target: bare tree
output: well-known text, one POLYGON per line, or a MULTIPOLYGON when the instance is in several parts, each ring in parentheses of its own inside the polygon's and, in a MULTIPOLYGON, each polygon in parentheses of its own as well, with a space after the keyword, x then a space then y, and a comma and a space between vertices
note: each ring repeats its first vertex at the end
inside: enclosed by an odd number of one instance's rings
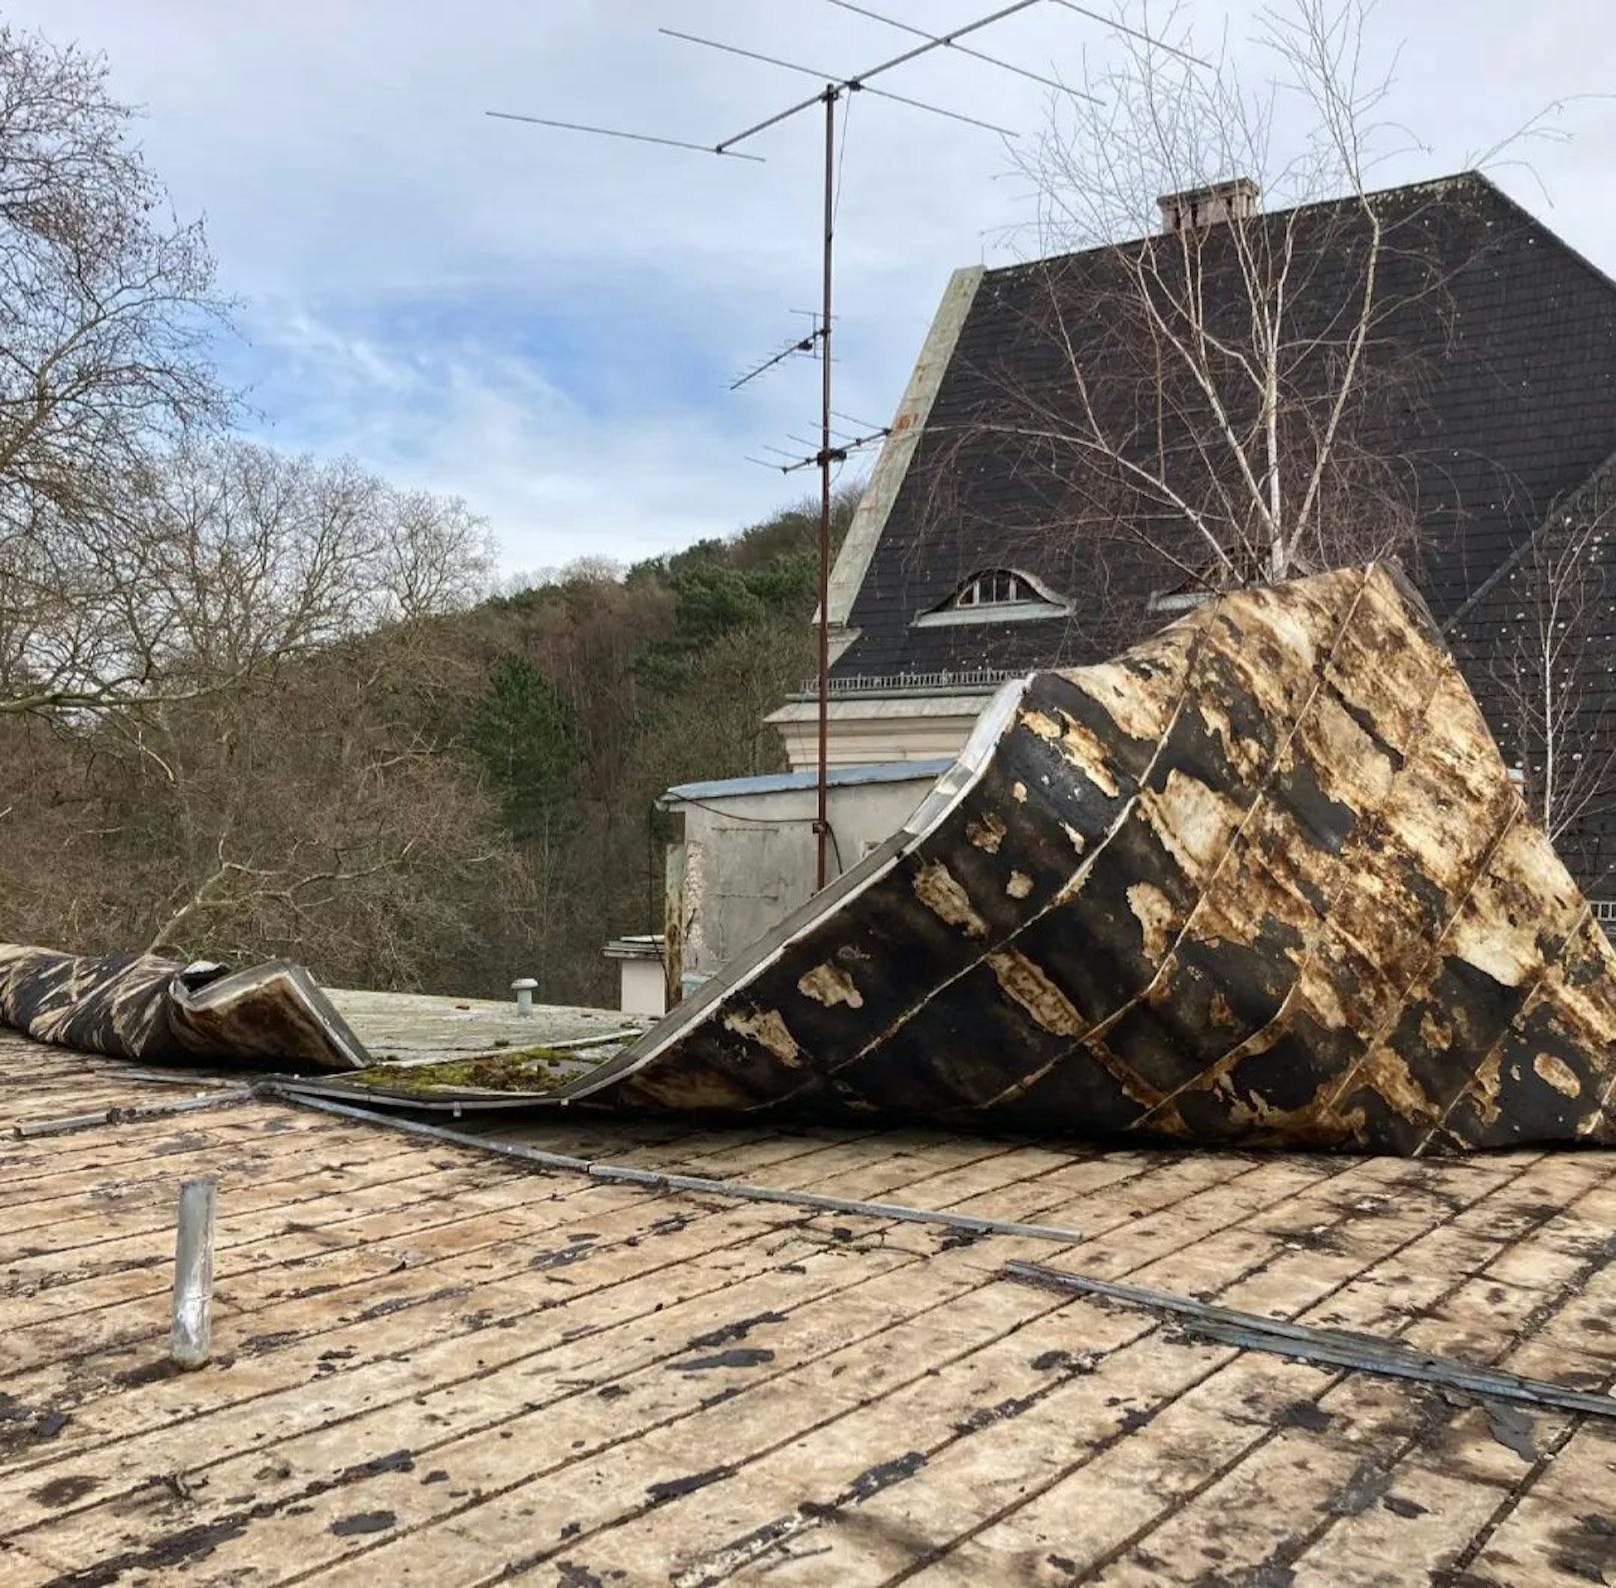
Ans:
POLYGON ((432 617, 466 605, 484 590, 492 562, 486 526, 460 500, 395 490, 348 459, 321 464, 241 441, 184 444, 131 474, 100 510, 0 561, 0 714, 168 704, 240 685, 260 669, 380 625, 432 617))
POLYGON ((1150 43, 1147 34, 1192 46, 1175 9, 1164 18, 1130 7, 1116 65, 1081 85, 1086 94, 1055 95, 1046 136, 1019 164, 1037 205, 1036 240, 1043 259, 1026 267, 1034 286, 1003 333, 1001 362, 983 367, 995 394, 957 433, 960 450, 990 442, 1007 454, 1020 482, 1019 531, 1040 541, 1081 545, 1084 559, 1143 555, 1187 584, 1228 585, 1411 549, 1415 525, 1402 433, 1421 397, 1423 361, 1444 339, 1448 270, 1421 222, 1436 193, 1391 200, 1372 191, 1372 173, 1401 137, 1379 121, 1390 81, 1364 68, 1364 8, 1354 0, 1302 0, 1264 16, 1262 39, 1276 67, 1273 82, 1252 90, 1226 58, 1204 67, 1150 43))
POLYGON ((139 474, 107 533, 82 533, 75 544, 89 577, 67 586, 61 567, 40 569, 32 627, 0 656, 0 679, 46 660, 71 685, 48 700, 13 687, 0 717, 41 775, 12 780, 0 805, 18 803, 14 835, 38 862, 11 866, 13 886, 35 899, 17 913, 65 923, 50 935, 67 938, 81 909, 116 940, 170 949, 300 954, 328 972, 348 965, 393 985, 418 984, 428 972, 427 923, 459 919, 454 903, 498 857, 507 875, 521 872, 498 832, 497 810, 454 759, 459 703, 480 686, 480 674, 435 621, 479 591, 487 564, 486 530, 459 502, 397 491, 351 462, 320 463, 237 441, 185 444, 139 474))
POLYGON ((1597 890, 1616 869, 1616 853, 1601 851, 1599 836, 1616 815, 1616 674, 1610 640, 1616 628, 1616 485, 1607 472, 1559 507, 1458 626, 1454 648, 1487 701, 1504 756, 1515 766, 1529 810, 1575 868, 1586 889, 1597 890))
POLYGON ((130 486, 168 446, 229 410, 205 353, 223 311, 213 292, 213 266, 200 223, 181 224, 170 217, 166 197, 128 138, 132 112, 109 95, 104 61, 4 27, 0 30, 0 347, 0 711, 128 695, 141 685, 126 670, 112 609, 139 603, 141 566, 117 548, 130 486))
POLYGON ((472 512, 463 500, 426 491, 383 490, 377 527, 380 535, 378 582, 387 599, 378 620, 411 620, 440 615, 463 607, 490 590, 494 563, 492 541, 485 521, 472 512))
POLYGON ((446 920, 465 933, 467 893, 498 901, 485 873, 497 854, 509 879, 523 868, 501 845, 495 807, 449 758, 455 714, 446 697, 473 689, 473 673, 441 650, 435 619, 476 599, 492 567, 487 527, 459 500, 395 489, 351 461, 322 463, 219 437, 232 406, 207 357, 225 317, 200 223, 180 224, 130 138, 132 112, 111 97, 102 60, 0 27, 0 711, 0 806, 12 848, 4 889, 13 933, 34 921, 52 941, 289 953, 394 984, 417 982, 454 949, 446 920))

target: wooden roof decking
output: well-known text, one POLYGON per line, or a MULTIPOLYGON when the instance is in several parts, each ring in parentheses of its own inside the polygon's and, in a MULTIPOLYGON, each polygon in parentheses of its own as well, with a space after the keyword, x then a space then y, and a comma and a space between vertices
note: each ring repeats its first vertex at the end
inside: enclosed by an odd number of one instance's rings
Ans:
MULTIPOLYGON (((1529 1153, 1446 1162, 1071 1148, 912 1132, 730 1129, 571 1117, 498 1134, 581 1156, 1079 1228, 1072 1247, 609 1185, 321 1114, 256 1101, 0 1144, 0 1584, 271 1583, 818 1584, 1048 1582, 1512 1585, 1616 1579, 1616 1423, 1476 1405, 1431 1389, 1188 1340, 1147 1313, 1007 1282, 1001 1266, 1015 1257, 1389 1336, 1588 1389, 1616 1376, 1616 1152, 1529 1153), (164 1370, 177 1185, 196 1174, 219 1178, 213 1365, 189 1375, 164 1370)), ((118 1080, 114 1067, 0 1036, 0 1120, 81 1114, 90 1091, 112 1108, 183 1089, 118 1080)))

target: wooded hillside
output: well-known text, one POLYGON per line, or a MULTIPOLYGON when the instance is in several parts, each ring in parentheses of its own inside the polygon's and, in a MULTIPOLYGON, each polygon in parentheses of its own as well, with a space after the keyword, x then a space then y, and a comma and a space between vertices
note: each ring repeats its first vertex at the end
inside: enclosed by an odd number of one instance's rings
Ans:
POLYGON ((818 515, 798 511, 627 570, 596 560, 489 601, 493 546, 486 524, 460 499, 396 488, 352 461, 291 456, 233 435, 243 411, 211 360, 230 323, 201 221, 181 222, 131 136, 135 113, 112 96, 102 58, 0 25, 0 835, 0 939, 92 952, 144 950, 246 963, 279 956, 306 962, 327 983, 504 995, 513 976, 534 974, 546 999, 603 1001, 611 992, 603 941, 661 924, 651 802, 670 782, 775 768, 780 746, 760 720, 809 671, 818 515))
MULTIPOLYGON (((0 830, 5 837, 4 936, 85 951, 147 948, 247 962, 280 955, 306 961, 327 983, 503 995, 513 975, 535 974, 545 1000, 599 1002, 615 995, 601 948, 607 937, 660 925, 661 851, 651 811, 657 793, 680 780, 760 773, 784 766, 779 740, 761 719, 811 672, 818 512, 800 509, 625 571, 594 562, 464 611, 408 614, 262 659, 248 674, 190 697, 0 717, 0 830)), ((280 459, 282 471, 321 471, 280 459)), ((838 532, 852 504, 838 503, 838 532)))

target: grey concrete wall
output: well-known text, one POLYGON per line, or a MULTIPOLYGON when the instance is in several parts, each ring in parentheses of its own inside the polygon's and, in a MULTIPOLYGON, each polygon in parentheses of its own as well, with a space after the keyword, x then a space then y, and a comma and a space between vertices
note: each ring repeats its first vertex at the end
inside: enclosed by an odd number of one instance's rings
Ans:
MULTIPOLYGON (((684 816, 684 841, 668 870, 671 885, 677 886, 683 973, 707 976, 774 926, 815 892, 816 841, 812 826, 817 791, 808 789, 730 797, 698 805, 682 802, 675 807, 684 816)), ((936 780, 929 774, 901 781, 831 787, 827 807, 834 841, 830 851, 832 876, 853 866, 871 848, 899 829, 936 780)))

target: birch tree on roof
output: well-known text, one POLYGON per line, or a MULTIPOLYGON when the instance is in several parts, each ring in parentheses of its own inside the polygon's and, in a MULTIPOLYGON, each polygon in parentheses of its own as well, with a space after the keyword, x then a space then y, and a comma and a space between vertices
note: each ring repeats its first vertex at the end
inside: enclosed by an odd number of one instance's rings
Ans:
POLYGON ((1299 0, 1293 8, 1264 14, 1261 39, 1276 75, 1252 89, 1225 57, 1202 66, 1149 40, 1195 50, 1175 11, 1127 10, 1130 27, 1111 42, 1118 63, 1053 101, 1044 137, 1017 164, 1036 202, 1036 291, 996 370, 986 369, 998 397, 970 431, 992 433, 1036 507, 1027 534, 1080 537, 1087 548, 1125 541, 1168 563, 1188 585, 1227 586, 1410 549, 1416 522, 1399 442, 1419 406, 1422 361, 1445 338, 1445 264, 1426 215, 1438 190, 1389 200, 1372 191, 1378 162, 1408 140, 1379 122, 1390 80, 1365 69, 1364 8, 1331 0, 1299 0))
POLYGON ((1495 591, 1484 593, 1486 610, 1458 624, 1453 647, 1484 693, 1490 689, 1501 749, 1516 769, 1526 807, 1591 892, 1608 893, 1616 865, 1610 834, 1616 823, 1616 527, 1616 480, 1608 468, 1584 489, 1554 508, 1541 528, 1503 572, 1495 591))
POLYGON ((350 463, 322 467, 216 437, 235 406, 211 365, 211 340, 229 326, 201 222, 178 220, 132 137, 133 111, 112 97, 101 57, 0 26, 0 716, 84 713, 119 707, 152 708, 239 685, 258 668, 376 624, 417 618, 464 604, 489 569, 486 530, 460 502, 390 489, 350 463))

